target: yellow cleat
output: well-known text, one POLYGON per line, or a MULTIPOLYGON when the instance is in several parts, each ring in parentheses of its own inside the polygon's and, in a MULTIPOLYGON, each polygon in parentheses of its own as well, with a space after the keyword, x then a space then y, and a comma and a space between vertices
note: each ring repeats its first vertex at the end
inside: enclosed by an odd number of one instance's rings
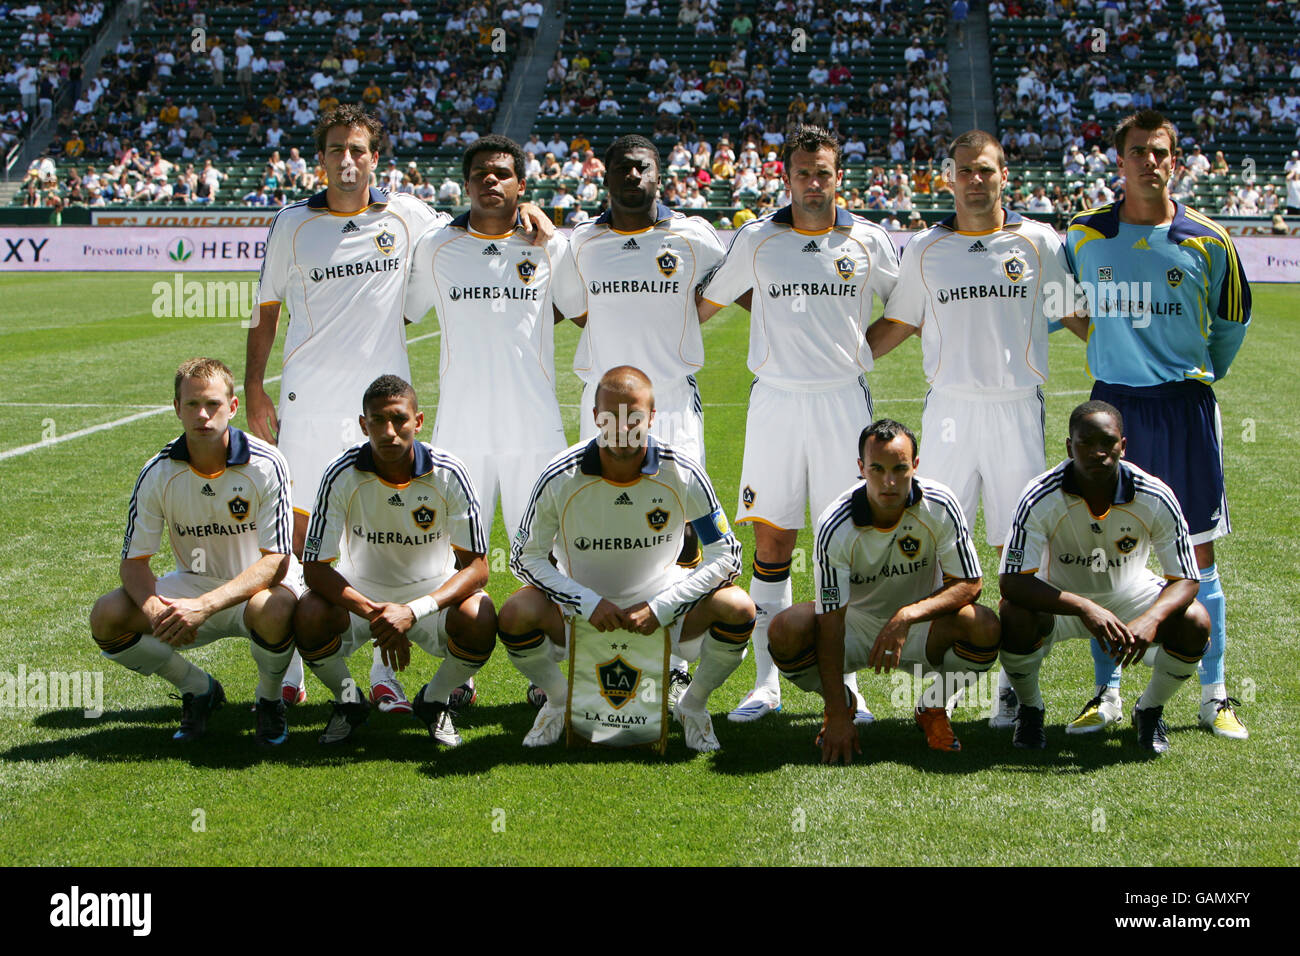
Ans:
POLYGON ((1249 733, 1235 713, 1234 706, 1241 702, 1234 698, 1228 697, 1220 699, 1213 699, 1202 704, 1199 713, 1199 723, 1204 727, 1211 730, 1215 735, 1235 739, 1248 739, 1249 733))
POLYGON ((1077 717, 1066 726, 1066 733, 1071 734, 1082 734, 1098 732, 1111 725, 1122 721, 1123 717, 1122 703, 1118 698, 1112 699, 1100 695, 1090 700, 1077 717))

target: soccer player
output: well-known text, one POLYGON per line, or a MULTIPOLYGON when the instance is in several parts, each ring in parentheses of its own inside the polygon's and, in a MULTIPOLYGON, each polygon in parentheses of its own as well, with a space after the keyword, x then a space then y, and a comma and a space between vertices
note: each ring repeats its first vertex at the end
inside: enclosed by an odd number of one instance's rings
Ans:
MULTIPOLYGON (((972 130, 956 138, 948 152, 953 159, 955 214, 916 235, 903 250, 899 278, 881 319, 872 324, 867 335, 876 361, 912 334, 921 335, 924 371, 929 385, 922 421, 921 475, 948 486, 959 501, 963 514, 972 521, 983 496, 987 543, 1001 550, 1016 502, 1027 483, 1043 471, 1045 445, 1043 383, 1047 380, 1049 324, 1087 311, 1082 300, 1066 304, 1063 289, 1075 290, 1063 246, 1054 229, 1004 208, 1001 200, 1010 175, 1000 143, 985 131, 972 130)), ((998 710, 990 717, 992 726, 1011 727, 1016 703, 1008 685, 1000 687, 998 710)))
MULTIPOLYGON (((737 522, 754 524, 756 549, 750 593, 760 613, 754 633, 757 685, 728 716, 733 721, 753 721, 780 707, 779 675, 766 646, 768 621, 791 604, 790 562, 807 503, 817 516, 839 495, 850 476, 832 467, 874 416, 865 374, 873 365, 865 336, 875 296, 887 302, 898 277, 898 261, 892 240, 882 228, 835 205, 843 174, 838 140, 822 128, 803 126, 793 131, 783 145, 783 180, 791 198, 790 205, 737 230, 725 260, 696 293, 701 321, 753 290, 748 365, 756 376, 750 395, 737 522)), ((855 688, 855 675, 847 675, 855 696, 857 720, 868 722, 873 718, 855 688)))
MULTIPOLYGON (((1199 669, 1202 696, 1199 721, 1219 736, 1243 739, 1249 734, 1233 708, 1240 703, 1227 695, 1225 671, 1225 602, 1216 565, 1214 540, 1231 532, 1224 480, 1220 415, 1211 384, 1224 378, 1245 337, 1252 299, 1244 270, 1228 232, 1200 213, 1171 199, 1168 193, 1177 131, 1160 113, 1146 109, 1122 120, 1113 137, 1126 187, 1120 200, 1075 215, 1066 234, 1067 257, 1089 300, 1087 363, 1096 380, 1090 397, 1115 405, 1128 425, 1128 459, 1171 486, 1187 520, 1199 570, 1199 599, 1212 620, 1211 643, 1199 669)), ((1094 646, 1095 694, 1076 722, 1096 731, 1120 718, 1119 669, 1094 646)))
POLYGON ((367 718, 371 706, 357 692, 346 665, 349 654, 371 639, 389 666, 405 669, 412 642, 445 661, 411 703, 414 715, 426 725, 435 743, 454 747, 461 743, 447 702, 452 691, 478 671, 489 657, 495 642, 496 618, 491 600, 482 590, 488 579, 486 535, 472 481, 460 460, 417 440, 424 418, 411 385, 392 374, 378 377, 364 392, 360 425, 367 439, 328 465, 310 518, 302 571, 308 588, 293 622, 300 655, 334 695, 333 714, 318 742, 329 745, 345 742, 367 718))
POLYGON ((521 232, 518 208, 525 186, 524 153, 511 139, 491 133, 476 140, 463 154, 462 170, 471 210, 448 224, 425 234, 416 245, 403 310, 408 319, 418 321, 435 305, 442 336, 440 351, 439 405, 433 432, 433 444, 464 462, 472 478, 486 522, 490 525, 499 491, 508 538, 513 539, 537 474, 566 444, 555 391, 553 327, 560 314, 552 306, 552 279, 569 242, 557 232, 540 248, 521 232))
POLYGON ((210 714, 227 700, 221 683, 177 652, 233 635, 249 638, 259 675, 256 706, 256 743, 269 748, 287 740, 285 706, 278 690, 293 649, 291 623, 300 586, 291 553, 291 527, 287 465, 276 448, 229 425, 239 406, 230 369, 214 358, 196 358, 181 364, 174 378, 174 409, 185 431, 145 464, 132 493, 120 568, 121 587, 97 599, 90 617, 92 635, 106 658, 144 675, 158 674, 179 690, 183 716, 174 740, 189 742, 205 735, 210 714), (160 544, 165 522, 178 569, 156 579, 149 564, 160 544))
MULTIPOLYGON (((424 232, 448 222, 448 217, 407 194, 390 195, 368 185, 379 161, 378 150, 383 131, 379 121, 356 105, 346 105, 326 113, 314 129, 319 158, 327 173, 327 189, 279 211, 270 228, 259 283, 261 299, 258 316, 248 332, 245 384, 249 430, 260 439, 277 442, 292 467, 295 551, 301 555, 309 512, 326 464, 363 437, 356 424, 356 404, 376 373, 389 372, 410 379, 403 319, 404 294, 414 245, 424 232), (285 343, 279 415, 264 388, 267 361, 275 340, 282 303, 289 308, 290 321, 285 343)), ((371 677, 371 693, 382 710, 409 710, 402 687, 376 651, 371 677)), ((305 697, 300 661, 294 660, 283 693, 291 703, 305 697)), ((531 204, 524 209, 528 225, 550 230, 549 221, 531 204)))
POLYGON ((539 476, 512 550, 511 570, 525 584, 500 608, 499 634, 513 664, 548 696, 523 744, 530 747, 553 744, 563 732, 567 684, 554 658, 566 644, 565 617, 584 616, 600 631, 624 629, 650 635, 662 626, 670 629, 673 652, 685 660, 701 659, 694 678, 674 706, 674 718, 682 724, 687 746, 699 752, 720 749, 708 711, 708 697, 740 664, 754 624, 754 606, 746 592, 730 584, 740 570, 741 548, 730 530, 706 474, 694 460, 653 437, 655 398, 649 378, 638 369, 621 365, 604 373, 596 390, 593 419, 599 426, 597 438, 575 445, 556 457, 539 476), (695 527, 703 558, 693 569, 682 568, 676 561, 686 524, 695 527))
POLYGON ((886 674, 898 666, 936 672, 935 682, 918 700, 914 716, 932 749, 951 752, 962 750, 949 721, 946 695, 990 668, 996 656, 1000 629, 996 614, 975 602, 982 590, 982 574, 967 524, 954 494, 942 484, 917 477, 917 444, 907 426, 882 418, 863 429, 858 440, 860 481, 844 492, 820 515, 816 526, 815 601, 796 605, 778 614, 770 624, 770 651, 782 673, 800 688, 822 693, 826 703, 823 730, 817 737, 826 763, 847 762, 860 750, 851 697, 842 690, 842 673, 868 666, 886 674))
MULTIPOLYGON (((704 364, 704 352, 695 295, 696 284, 723 259, 724 249, 712 225, 705 218, 683 215, 657 202, 661 156, 651 141, 637 134, 618 137, 606 151, 603 174, 611 208, 602 215, 574 229, 568 253, 555 272, 556 306, 584 330, 574 357, 574 370, 585 383, 580 409, 592 408, 597 383, 608 369, 627 364, 642 370, 652 380, 657 406, 653 435, 703 465, 706 460, 700 395, 694 375, 704 364)), ((669 699, 674 704, 690 680, 683 660, 672 660, 669 699)), ((698 547, 688 526, 680 559, 687 568, 698 562, 698 547)), ((596 435, 594 421, 580 415, 580 436, 585 442, 596 435)))
POLYGON ((1039 670, 1052 645, 1068 638, 1094 638, 1116 664, 1125 666, 1145 659, 1153 664, 1152 677, 1132 712, 1140 747, 1158 756, 1169 748, 1162 708, 1195 670, 1208 642, 1211 618, 1196 599, 1198 573, 1180 503, 1166 484, 1125 460, 1124 419, 1114 406, 1095 400, 1077 406, 1070 415, 1067 460, 1035 479, 1023 492, 1010 529, 1000 571, 1002 638, 1001 658, 1020 702, 1013 740, 1018 748, 1045 749, 1045 707, 1039 688, 1039 670), (1145 567, 1152 549, 1161 563, 1164 581, 1145 567))

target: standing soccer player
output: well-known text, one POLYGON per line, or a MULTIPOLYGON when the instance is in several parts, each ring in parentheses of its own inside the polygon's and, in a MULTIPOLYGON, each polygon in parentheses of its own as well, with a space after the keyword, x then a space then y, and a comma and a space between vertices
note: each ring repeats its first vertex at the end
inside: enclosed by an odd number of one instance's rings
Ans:
POLYGON ((412 642, 445 661, 410 704, 436 744, 455 747, 462 741, 453 724, 449 698, 454 689, 478 671, 489 657, 495 642, 496 618, 491 600, 482 590, 488 579, 486 536, 472 482, 459 459, 416 440, 424 421, 413 388, 399 376, 381 375, 366 389, 362 401, 361 427, 368 439, 327 466, 310 519, 302 571, 310 591, 302 598, 293 625, 302 658, 334 694, 333 714, 319 740, 320 744, 342 744, 367 718, 370 707, 356 691, 346 660, 362 643, 372 640, 388 665, 404 669, 412 642))
POLYGON ((1069 419, 1068 459, 1028 484, 1017 506, 1000 568, 1002 639, 1001 659, 1020 701, 1012 743, 1024 749, 1046 748, 1045 707, 1039 686, 1039 671, 1053 644, 1072 638, 1089 639, 1123 667, 1144 660, 1152 664, 1152 677, 1132 712, 1140 747, 1157 756, 1169 749, 1163 707, 1191 675, 1206 648, 1211 621, 1196 599, 1197 571, 1185 519, 1168 485, 1125 461, 1124 421, 1118 410, 1105 402, 1090 401, 1075 408, 1069 419), (1145 566, 1153 550, 1166 577, 1160 579, 1145 566))
MULTIPOLYGON (((955 214, 916 235, 903 250, 899 278, 882 317, 867 332, 876 361, 913 333, 921 335, 924 371, 929 385, 923 416, 919 473, 950 488, 972 524, 982 495, 988 544, 1000 550, 1022 489, 1044 469, 1045 409, 1042 388, 1048 374, 1048 334, 1052 324, 1084 312, 1084 302, 1065 303, 1064 290, 1074 289, 1063 245, 1051 226, 1021 217, 1000 204, 1009 174, 1001 144, 985 131, 973 130, 956 138, 949 152, 954 168, 955 214)), ((991 717, 992 726, 1012 726, 1016 701, 1003 675, 998 709, 991 717)))
MULTIPOLYGON (((319 158, 327 173, 327 189, 278 212, 271 226, 259 282, 260 314, 248 333, 245 385, 249 431, 266 441, 276 441, 290 464, 293 481, 294 551, 301 555, 310 510, 326 464, 363 438, 354 410, 374 375, 386 372, 410 379, 403 318, 405 289, 415 242, 427 231, 448 222, 448 217, 407 194, 390 195, 369 186, 383 130, 378 119, 350 104, 324 114, 314 131, 319 158), (276 336, 282 303, 291 315, 285 344, 279 414, 264 388, 267 361, 276 336)), ((376 651, 371 674, 371 692, 381 710, 409 710, 402 687, 376 651)), ((289 703, 303 698, 301 660, 294 660, 283 692, 289 703)), ((541 211, 529 206, 526 216, 540 225, 541 211)))
MULTIPOLYGON (((1225 672, 1225 602, 1216 565, 1214 540, 1231 532, 1224 480, 1220 415, 1211 384, 1225 376, 1244 339, 1250 319, 1251 295, 1244 270, 1228 232, 1204 215, 1169 198, 1176 130, 1160 113, 1147 109, 1123 119, 1113 137, 1125 186, 1122 199, 1075 215, 1066 234, 1067 257, 1089 301, 1087 363, 1096 380, 1090 397, 1115 405, 1127 423, 1128 459, 1167 483, 1174 491, 1187 519, 1200 577, 1199 599, 1212 621, 1210 646, 1199 666, 1202 695, 1199 722, 1219 736, 1243 739, 1249 734, 1233 709, 1239 702, 1227 694, 1225 672)), ((1120 673, 1098 645, 1093 647, 1096 693, 1076 722, 1098 731, 1122 715, 1119 693, 1120 673)))
POLYGON ((674 718, 682 724, 687 746, 696 751, 719 750, 708 710, 708 696, 739 666, 754 623, 754 605, 745 591, 730 585, 740 568, 741 550, 716 499, 708 476, 694 460, 653 437, 655 398, 648 376, 626 365, 607 371, 598 384, 592 418, 601 425, 597 438, 573 446, 554 459, 539 476, 512 549, 511 570, 526 585, 505 601, 499 615, 499 634, 515 667, 548 695, 523 745, 544 746, 556 742, 563 732, 568 685, 550 651, 565 646, 565 618, 582 614, 600 631, 626 629, 647 635, 668 627, 673 652, 685 659, 701 658, 695 677, 674 706, 674 718), (685 525, 693 525, 703 552, 700 563, 688 570, 676 562, 685 525))
MULTIPOLYGON (((611 207, 606 213, 574 229, 568 253, 556 271, 555 298, 558 309, 584 329, 574 359, 574 370, 585 383, 580 409, 592 408, 597 384, 608 369, 628 364, 643 371, 652 381, 657 404, 653 434, 703 465, 706 461, 700 394, 693 374, 703 366, 704 352, 694 288, 724 257, 723 245, 707 219, 680 214, 657 202, 661 156, 652 142, 642 136, 630 135, 617 138, 606 151, 604 180, 611 207)), ((675 704, 689 680, 684 661, 675 657, 670 672, 669 705, 675 704)), ((689 568, 699 561, 698 547, 689 528, 679 560, 689 568)), ((581 415, 581 437, 585 442, 596 435, 592 417, 581 415)))
MULTIPOLYGON (((882 228, 835 205, 842 174, 839 141, 823 129, 804 126, 794 131, 783 145, 784 179, 792 203, 770 216, 747 222, 735 235, 725 260, 697 293, 701 321, 753 290, 748 365, 757 378, 751 388, 737 521, 754 524, 756 549, 750 594, 760 610, 754 636, 757 685, 728 716, 733 721, 753 721, 780 707, 779 675, 767 647, 767 627, 772 617, 792 604, 791 555, 809 503, 814 516, 820 515, 853 476, 851 468, 835 469, 864 426, 875 418, 865 374, 873 365, 865 335, 875 296, 886 302, 898 281, 898 261, 893 242, 882 228)), ((872 719, 849 674, 859 722, 872 719)))
POLYGON ((177 653, 235 634, 249 639, 258 670, 256 743, 273 747, 287 740, 285 711, 279 687, 292 653, 291 621, 301 587, 291 553, 291 527, 287 465, 276 448, 229 425, 239 407, 230 370, 218 360, 198 357, 180 365, 174 380, 174 408, 185 430, 146 464, 132 492, 120 569, 122 587, 98 599, 91 613, 91 633, 105 657, 141 674, 162 676, 180 691, 183 717, 174 739, 187 742, 204 736, 210 714, 227 700, 221 682, 177 653), (165 522, 177 569, 156 580, 149 559, 158 551, 165 522))
POLYGON ((900 423, 882 418, 861 430, 858 467, 862 481, 845 490, 817 519, 814 601, 794 606, 780 613, 769 626, 772 655, 787 678, 805 690, 822 693, 826 704, 823 728, 817 739, 825 762, 849 761, 860 750, 850 697, 842 692, 840 674, 866 666, 885 673, 902 666, 937 674, 934 685, 918 699, 914 717, 932 749, 949 752, 962 750, 949 721, 945 697, 956 676, 963 687, 978 673, 989 670, 996 656, 1000 629, 996 614, 975 602, 982 590, 982 573, 966 521, 952 492, 940 483, 916 478, 917 452, 915 435, 900 423))

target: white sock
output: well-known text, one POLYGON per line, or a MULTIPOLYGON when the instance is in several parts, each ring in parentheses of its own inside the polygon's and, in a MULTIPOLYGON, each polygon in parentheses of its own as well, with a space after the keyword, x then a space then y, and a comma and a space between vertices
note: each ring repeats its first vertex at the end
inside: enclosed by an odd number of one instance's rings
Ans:
POLYGON ((1003 669, 1021 704, 1040 709, 1044 708, 1039 685, 1039 673, 1042 662, 1046 655, 1046 645, 1028 654, 1015 654, 1003 649, 1000 653, 1003 669))
MULTIPOLYGON (((701 656, 693 681, 679 702, 687 710, 697 712, 707 709, 709 695, 724 683, 729 676, 738 668, 744 656, 748 643, 743 637, 739 640, 728 640, 711 632, 705 636, 701 652, 701 656)), ((752 623, 735 628, 719 627, 721 631, 729 636, 743 635, 752 628, 752 623)))
POLYGON ((1223 700, 1227 698, 1226 684, 1221 683, 1201 685, 1201 703, 1204 704, 1214 700, 1223 700))
POLYGON ((539 630, 529 634, 515 635, 499 632, 500 639, 507 652, 511 664, 533 683, 546 693, 549 704, 563 705, 567 699, 568 682, 551 653, 552 642, 539 630))
POLYGON ((395 671, 383 662, 382 649, 375 645, 373 654, 372 667, 370 673, 370 683, 372 687, 380 681, 387 681, 392 682, 397 680, 395 671))
POLYGON ((1137 705, 1140 710, 1165 705, 1174 695, 1182 684, 1196 672, 1197 667, 1196 662, 1187 662, 1174 657, 1162 647, 1157 651, 1153 665, 1152 676, 1137 705))
POLYGON ((259 671, 259 679, 257 687, 257 696, 263 700, 280 700, 281 689, 290 660, 296 653, 291 640, 285 650, 277 652, 269 650, 255 641, 250 641, 250 651, 259 671))
POLYGON ((156 674, 173 684, 182 694, 191 693, 199 695, 207 692, 209 685, 209 675, 175 651, 173 647, 148 634, 142 634, 133 646, 117 653, 104 655, 114 662, 143 674, 156 674))
POLYGON ((670 671, 675 671, 683 673, 689 673, 689 662, 685 659, 675 654, 671 654, 670 657, 669 667, 670 671))
POLYGON ((303 686, 305 680, 304 665, 301 657, 295 647, 287 668, 282 679, 282 683, 299 688, 303 686))
POLYGON ((352 678, 344 657, 340 651, 318 662, 312 662, 308 664, 312 671, 333 694, 336 701, 342 702, 344 689, 347 684, 352 678))
POLYGON ((772 660, 768 646, 768 629, 771 619, 792 605, 792 583, 788 577, 781 581, 765 581, 756 577, 751 581, 749 594, 757 607, 757 616, 752 638, 756 670, 755 690, 760 691, 773 703, 780 703, 779 671, 772 660))
POLYGON ((427 684, 424 690, 424 701, 447 704, 451 692, 457 687, 466 682, 481 669, 482 663, 471 663, 449 653, 440 666, 432 681, 427 684))

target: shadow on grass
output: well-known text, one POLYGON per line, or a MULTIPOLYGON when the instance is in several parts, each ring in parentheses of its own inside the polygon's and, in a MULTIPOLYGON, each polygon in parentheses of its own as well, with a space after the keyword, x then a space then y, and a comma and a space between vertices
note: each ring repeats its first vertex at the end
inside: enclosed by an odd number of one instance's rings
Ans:
MULTIPOLYGON (((715 715, 714 726, 724 750, 704 757, 687 749, 678 726, 671 724, 667 753, 596 747, 523 748, 522 741, 537 713, 525 703, 472 706, 455 719, 465 743, 450 749, 433 744, 423 726, 410 716, 372 711, 368 724, 357 730, 353 741, 327 748, 315 742, 331 713, 327 702, 306 703, 289 709, 289 741, 271 751, 259 749, 254 742, 255 717, 245 702, 231 702, 212 716, 206 738, 182 745, 170 737, 180 718, 178 705, 108 711, 93 721, 74 709, 49 711, 33 719, 32 726, 60 732, 51 740, 16 745, 0 753, 0 762, 55 760, 75 756, 94 761, 123 763, 181 759, 196 767, 245 768, 264 762, 305 767, 386 762, 419 763, 418 771, 430 777, 477 775, 501 766, 602 765, 621 762, 636 765, 674 765, 707 760, 713 772, 734 777, 766 773, 788 766, 818 765, 821 753, 813 744, 821 720, 814 714, 774 714, 754 724, 730 724, 722 713, 715 715)), ((1066 736, 1063 726, 1049 726, 1046 751, 1022 751, 1011 746, 1011 731, 990 729, 984 720, 958 721, 953 726, 964 747, 958 754, 928 750, 921 732, 909 718, 884 718, 858 730, 863 753, 854 755, 853 766, 869 768, 877 763, 910 766, 927 773, 964 774, 990 769, 1038 774, 1089 773, 1115 765, 1152 759, 1137 747, 1132 727, 1090 736, 1066 736)), ((1172 755, 1177 756, 1179 735, 1198 729, 1189 725, 1173 727, 1172 755)))

